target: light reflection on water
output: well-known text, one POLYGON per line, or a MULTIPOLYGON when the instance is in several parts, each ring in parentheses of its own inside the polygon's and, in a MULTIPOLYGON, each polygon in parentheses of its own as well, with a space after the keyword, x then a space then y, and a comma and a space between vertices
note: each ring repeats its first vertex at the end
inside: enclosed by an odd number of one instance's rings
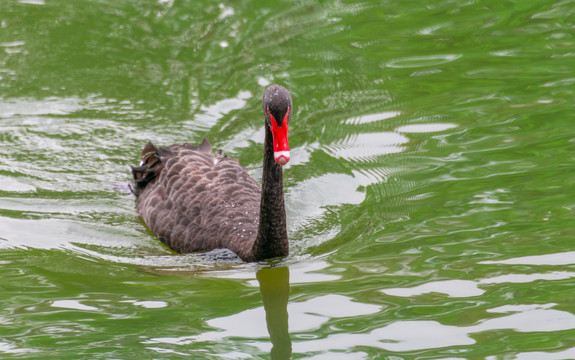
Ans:
MULTIPOLYGON (((315 331, 333 319, 363 316, 379 312, 381 306, 356 302, 347 297, 339 295, 326 295, 299 302, 288 302, 290 284, 308 282, 302 274, 308 274, 310 269, 298 276, 291 282, 289 278, 289 271, 287 267, 264 268, 257 271, 257 278, 260 291, 263 301, 263 306, 243 311, 234 315, 208 320, 206 324, 215 329, 193 336, 152 338, 144 343, 157 352, 162 344, 173 345, 183 348, 187 345, 200 342, 221 342, 231 338, 240 338, 249 339, 248 343, 264 353, 271 353, 272 359, 289 359, 292 352, 292 337, 303 340, 308 337, 303 334, 315 331)), ((324 281, 335 281, 337 277, 328 280, 325 275, 313 276, 313 280, 317 282, 324 281)), ((250 356, 234 352, 234 356, 245 357, 250 356)))
POLYGON ((569 252, 565 252, 552 254, 537 255, 520 257, 503 260, 492 261, 490 260, 482 261, 481 264, 512 264, 535 265, 568 265, 575 264, 575 254, 574 250, 569 252))
POLYGON ((45 354, 90 358, 112 350, 101 358, 165 357, 250 358, 258 357, 325 359, 572 359, 575 319, 571 309, 575 258, 572 245, 575 195, 572 191, 573 129, 573 2, 500 4, 496 2, 374 3, 317 2, 208 4, 201 1, 119 2, 112 7, 96 1, 84 8, 72 2, 21 0, 0 15, 0 134, 0 164, 0 269, 3 291, 0 297, 0 353, 6 356, 39 357, 45 354), (296 115, 289 134, 293 157, 285 172, 287 210, 293 255, 276 264, 243 264, 228 253, 175 256, 150 235, 135 213, 133 197, 113 192, 109 184, 127 180, 143 144, 150 140, 159 145, 208 138, 214 146, 237 156, 255 178, 261 178, 261 91, 276 81, 293 90, 296 115), (262 267, 289 269, 289 280, 280 278, 262 279, 262 267))
POLYGON ((476 325, 467 327, 444 325, 435 321, 400 321, 364 334, 351 334, 331 335, 321 340, 305 342, 298 342, 294 344, 294 350, 300 352, 309 352, 351 348, 359 346, 366 346, 393 351, 408 351, 475 344, 475 340, 470 335, 477 332, 507 329, 512 329, 519 332, 549 332, 573 329, 575 325, 575 316, 569 312, 544 309, 531 309, 524 311, 519 311, 511 315, 483 321, 476 325))
MULTIPOLYGON (((357 303, 346 297, 338 295, 327 295, 301 302, 293 302, 288 305, 287 310, 289 317, 288 323, 290 332, 297 339, 299 332, 313 332, 332 319, 369 315, 377 312, 381 307, 376 305, 357 303)), ((158 338, 152 339, 147 343, 168 343, 182 345, 200 341, 211 341, 218 342, 228 338, 238 337, 255 340, 260 339, 266 339, 259 344, 251 343, 267 353, 271 345, 266 338, 270 335, 266 326, 266 316, 274 316, 274 314, 266 314, 264 307, 259 307, 226 317, 207 320, 208 325, 216 329, 211 332, 205 332, 198 336, 174 338, 158 338)))
POLYGON ((409 288, 392 288, 380 290, 384 293, 393 296, 409 297, 416 296, 428 293, 438 293, 445 294, 449 297, 471 297, 483 295, 485 292, 480 285, 512 283, 527 283, 542 280, 560 280, 569 279, 575 277, 575 272, 556 271, 548 273, 520 274, 510 274, 481 279, 477 281, 467 280, 453 280, 433 281, 409 288))

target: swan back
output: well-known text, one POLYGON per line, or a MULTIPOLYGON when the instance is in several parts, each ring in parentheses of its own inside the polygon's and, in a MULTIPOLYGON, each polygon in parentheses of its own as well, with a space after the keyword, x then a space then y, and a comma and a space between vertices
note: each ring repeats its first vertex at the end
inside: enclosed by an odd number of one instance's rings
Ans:
POLYGON ((176 252, 184 253, 224 248, 230 249, 243 259, 249 258, 258 231, 261 189, 257 183, 236 160, 211 151, 211 146, 205 139, 201 145, 179 144, 157 149, 150 141, 142 152, 142 162, 139 167, 132 168, 135 184, 134 193, 138 196, 136 209, 150 229, 163 242, 176 252))

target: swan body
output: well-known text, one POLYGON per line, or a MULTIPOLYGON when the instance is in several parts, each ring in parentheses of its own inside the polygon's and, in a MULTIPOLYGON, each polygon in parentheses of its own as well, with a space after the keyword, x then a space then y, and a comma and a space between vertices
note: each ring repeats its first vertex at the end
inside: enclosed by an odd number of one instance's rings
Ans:
POLYGON ((151 231, 172 250, 181 253, 186 253, 225 248, 234 251, 243 261, 256 261, 288 255, 289 245, 287 236, 283 190, 282 166, 289 162, 289 150, 287 138, 287 131, 293 108, 290 93, 278 84, 266 88, 262 102, 265 120, 265 133, 262 187, 257 183, 235 159, 226 157, 219 152, 215 153, 206 139, 200 145, 178 144, 165 147, 156 147, 150 142, 143 148, 141 165, 132 169, 134 180, 133 192, 137 197, 136 209, 151 231))

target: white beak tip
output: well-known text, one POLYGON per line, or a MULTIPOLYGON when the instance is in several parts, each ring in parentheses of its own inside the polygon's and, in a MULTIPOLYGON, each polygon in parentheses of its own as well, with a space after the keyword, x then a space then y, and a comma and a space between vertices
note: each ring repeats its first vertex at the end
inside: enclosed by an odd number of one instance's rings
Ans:
POLYGON ((277 163, 281 166, 282 166, 286 165, 289 161, 290 159, 290 155, 289 151, 276 151, 278 152, 274 152, 274 158, 277 163))

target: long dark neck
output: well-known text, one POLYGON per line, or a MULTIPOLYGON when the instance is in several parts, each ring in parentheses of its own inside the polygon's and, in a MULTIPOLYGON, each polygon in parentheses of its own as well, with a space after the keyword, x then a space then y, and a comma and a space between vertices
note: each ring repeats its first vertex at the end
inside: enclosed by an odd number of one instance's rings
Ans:
POLYGON ((253 247, 254 260, 263 260, 283 256, 287 256, 289 252, 289 244, 287 236, 285 209, 283 190, 283 178, 282 167, 275 162, 273 150, 273 140, 271 132, 266 125, 265 130, 264 159, 263 165, 262 186, 259 226, 257 237, 253 247))

